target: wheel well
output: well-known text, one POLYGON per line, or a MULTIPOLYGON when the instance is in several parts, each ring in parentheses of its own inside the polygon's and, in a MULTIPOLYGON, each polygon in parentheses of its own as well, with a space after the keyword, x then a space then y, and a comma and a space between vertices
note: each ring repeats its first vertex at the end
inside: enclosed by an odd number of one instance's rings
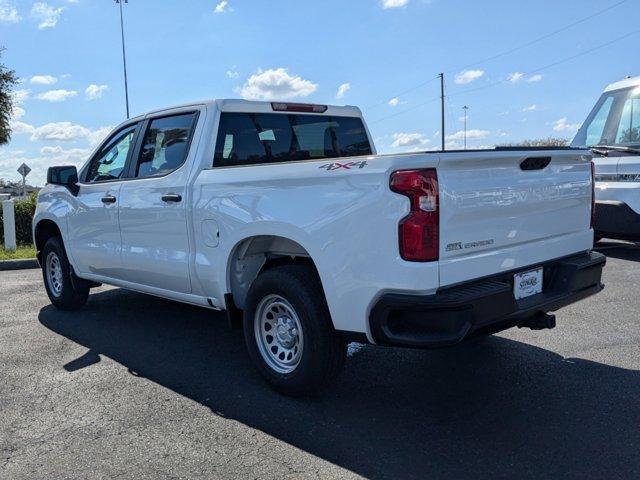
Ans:
POLYGON ((264 235, 266 236, 256 236, 245 239, 234 248, 230 257, 228 265, 229 283, 235 306, 240 309, 244 309, 247 292, 253 282, 261 272, 274 267, 289 264, 299 263, 309 264, 317 274, 317 269, 309 253, 301 245, 294 241, 284 237, 264 235))
POLYGON ((41 262, 41 253, 44 246, 48 239, 57 236, 62 236, 59 228, 55 222, 51 220, 42 220, 35 226, 35 233, 34 240, 36 248, 37 259, 41 262))

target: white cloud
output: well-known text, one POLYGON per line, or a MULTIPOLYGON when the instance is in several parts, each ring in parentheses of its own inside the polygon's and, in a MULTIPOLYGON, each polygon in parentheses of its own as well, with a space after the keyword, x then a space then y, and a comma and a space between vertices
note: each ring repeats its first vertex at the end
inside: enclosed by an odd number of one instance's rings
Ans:
POLYGON ((561 132, 574 133, 580 128, 580 124, 576 123, 567 123, 567 117, 562 117, 564 118, 559 119, 553 123, 553 130, 557 132, 561 132))
POLYGON ((19 121, 11 121, 10 126, 14 134, 30 134, 30 141, 57 141, 62 142, 85 141, 92 147, 99 143, 111 132, 113 127, 109 126, 100 127, 94 130, 78 124, 74 124, 68 121, 48 123, 38 127, 19 121))
POLYGON ((344 96, 350 89, 351 88, 349 83, 344 83, 339 86, 339 87, 336 94, 336 98, 339 99, 343 98, 344 96))
POLYGON ((68 158, 86 157, 90 153, 90 149, 75 148, 69 149, 65 149, 58 145, 56 146, 46 146, 41 148, 40 151, 41 154, 50 156, 55 155, 59 156, 61 155, 68 158))
POLYGON ((406 6, 408 4, 408 0, 382 0, 382 8, 385 9, 397 8, 406 6))
POLYGON ((23 103, 27 100, 30 94, 30 90, 26 89, 19 89, 13 91, 12 94, 13 103, 19 105, 23 103))
POLYGON ((22 118, 25 114, 25 110, 17 105, 14 105, 12 109, 12 117, 17 120, 18 119, 22 118))
POLYGON ((521 81, 525 76, 525 74, 521 72, 516 72, 512 73, 507 76, 507 80, 511 83, 517 83, 521 81))
POLYGON ((91 152, 89 149, 77 148, 65 149, 59 146, 52 147, 43 147, 38 154, 28 157, 24 151, 5 151, 4 155, 0 154, 0 178, 11 179, 19 179, 19 175, 16 171, 17 167, 23 162, 29 165, 32 169, 27 182, 34 185, 41 185, 45 183, 46 173, 48 167, 54 165, 65 165, 72 164, 79 168, 86 160, 91 152))
POLYGON ((87 99, 92 100, 102 98, 103 93, 110 88, 106 85, 102 85, 90 84, 85 90, 85 94, 87 99))
POLYGON ((77 96, 77 92, 63 89, 59 89, 57 90, 51 90, 37 95, 36 98, 42 100, 52 102, 61 102, 73 97, 77 96))
POLYGON ((60 7, 56 8, 51 6, 45 2, 37 2, 33 4, 31 11, 31 17, 38 21, 38 29, 52 28, 56 26, 64 7, 60 7))
POLYGON ((425 145, 431 141, 426 138, 424 134, 418 133, 396 133, 392 135, 394 140, 391 146, 395 148, 404 147, 408 147, 421 146, 425 145))
POLYGON ((31 84, 42 85, 51 85, 57 82, 57 78, 50 75, 36 75, 32 77, 31 76, 30 82, 31 84))
POLYGON ((23 122, 17 121, 10 121, 9 126, 11 129, 13 134, 26 134, 24 133, 32 134, 35 129, 33 126, 23 122))
POLYGON ((388 101, 388 105, 392 107, 396 107, 399 103, 399 99, 398 97, 394 97, 388 101))
POLYGON ((524 112, 525 112, 537 110, 537 108, 538 108, 536 104, 532 104, 532 105, 526 107, 521 110, 524 112))
POLYGON ((485 72, 482 70, 466 70, 461 72, 456 75, 454 80, 456 84, 467 84, 472 82, 483 76, 485 72))
POLYGON ((228 70, 226 72, 227 77, 231 79, 234 79, 239 77, 239 74, 237 70, 235 65, 228 70))
POLYGON ((214 13, 219 14, 221 14, 226 12, 233 11, 232 10, 228 5, 229 2, 226 0, 222 0, 216 5, 214 9, 214 13))
POLYGON ((528 77, 525 73, 519 72, 513 72, 508 75, 506 80, 513 84, 518 83, 522 81, 529 83, 537 82, 542 80, 542 75, 538 74, 533 75, 528 77))
POLYGON ((52 165, 61 164, 72 164, 79 166, 85 162, 91 152, 92 148, 112 131, 112 127, 101 127, 94 130, 69 122, 63 122, 51 123, 38 127, 17 121, 11 121, 10 126, 14 135, 29 134, 32 141, 61 142, 69 142, 80 141, 89 144, 66 149, 59 145, 45 145, 41 147, 38 154, 29 156, 23 151, 0 149, 0 178, 18 178, 16 169, 22 162, 26 163, 32 168, 32 172, 29 176, 30 183, 36 185, 44 183, 47 168, 52 165))
POLYGON ((276 69, 260 70, 255 74, 251 75, 239 90, 239 92, 244 99, 257 100, 287 99, 297 97, 305 97, 311 94, 317 90, 317 85, 308 80, 302 78, 298 76, 293 76, 289 75, 286 69, 281 67, 276 69))
MULTIPOLYGON (((472 129, 466 131, 466 136, 467 140, 474 139, 480 139, 485 138, 490 135, 491 132, 486 130, 472 129)), ((459 141, 464 139, 465 135, 464 130, 460 130, 453 134, 445 136, 446 140, 451 141, 459 141)))
POLYGON ((0 22, 9 23, 18 23, 21 19, 15 6, 7 0, 0 0, 0 22))
POLYGON ((34 129, 30 138, 31 141, 42 140, 65 141, 73 141, 86 138, 91 134, 91 130, 85 127, 66 121, 64 122, 54 122, 43 125, 34 129))
POLYGON ((92 131, 88 134, 87 139, 91 147, 95 147, 113 130, 113 126, 105 126, 92 131))

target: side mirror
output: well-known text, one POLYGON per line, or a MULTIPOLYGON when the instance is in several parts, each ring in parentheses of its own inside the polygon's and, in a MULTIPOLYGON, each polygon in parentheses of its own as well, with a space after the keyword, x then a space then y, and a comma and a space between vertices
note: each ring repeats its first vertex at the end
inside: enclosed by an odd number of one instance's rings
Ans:
POLYGON ((74 166, 54 166, 48 168, 47 175, 47 183, 50 184, 65 186, 75 197, 79 191, 77 168, 74 166))

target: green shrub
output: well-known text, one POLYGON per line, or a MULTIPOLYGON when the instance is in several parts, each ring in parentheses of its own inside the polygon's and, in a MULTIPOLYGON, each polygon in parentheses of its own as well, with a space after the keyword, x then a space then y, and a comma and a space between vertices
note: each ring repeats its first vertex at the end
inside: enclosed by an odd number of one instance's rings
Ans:
MULTIPOLYGON (((36 206, 37 194, 33 193, 28 198, 14 202, 15 219, 16 227, 16 240, 18 245, 29 245, 33 244, 32 231, 32 221, 35 211, 36 206)), ((2 208, 0 208, 0 240, 4 241, 4 234, 3 215, 2 208)))

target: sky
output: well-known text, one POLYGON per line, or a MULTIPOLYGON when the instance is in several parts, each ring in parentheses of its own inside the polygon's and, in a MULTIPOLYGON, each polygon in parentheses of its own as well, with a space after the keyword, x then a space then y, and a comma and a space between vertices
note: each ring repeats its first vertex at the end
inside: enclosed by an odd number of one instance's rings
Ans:
MULTIPOLYGON (((640 75, 639 28, 640 0, 482 0, 131 0, 123 6, 131 116, 158 108, 196 100, 216 98, 277 99, 361 107, 379 153, 435 149, 440 147, 439 72, 445 74, 447 148, 461 148, 463 140, 463 106, 467 105, 467 147, 477 148, 552 136, 571 138, 607 84, 631 75, 640 75)), ((15 180, 21 178, 16 169, 24 162, 32 168, 28 183, 43 185, 48 165, 82 164, 108 132, 126 118, 118 5, 112 0, 0 0, 0 46, 5 47, 1 61, 16 72, 22 83, 16 87, 12 142, 0 147, 0 178, 15 180)))

